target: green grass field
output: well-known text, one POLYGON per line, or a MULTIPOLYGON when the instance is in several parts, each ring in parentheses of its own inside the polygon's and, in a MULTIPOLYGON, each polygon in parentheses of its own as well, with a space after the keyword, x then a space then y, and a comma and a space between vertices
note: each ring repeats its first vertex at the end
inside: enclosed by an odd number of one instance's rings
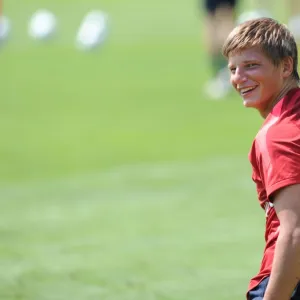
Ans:
POLYGON ((140 1, 136 0, 54 0, 10 0, 5 3, 5 12, 12 19, 13 30, 11 38, 0 52, 1 107, 0 112, 0 240, 0 299, 7 300, 211 300, 243 300, 250 276, 257 272, 263 248, 264 215, 256 202, 255 187, 251 180, 251 169, 247 160, 247 153, 261 121, 255 112, 244 108, 239 98, 233 94, 224 101, 216 102, 208 101, 202 91, 205 82, 210 74, 208 61, 203 49, 201 34, 201 15, 195 1, 167 0, 140 1), (74 47, 75 32, 84 14, 91 9, 98 8, 107 11, 110 17, 110 35, 104 46, 92 53, 79 53, 74 47), (45 44, 35 43, 27 38, 27 22, 31 12, 42 7, 50 9, 59 17, 59 34, 56 39, 45 44))

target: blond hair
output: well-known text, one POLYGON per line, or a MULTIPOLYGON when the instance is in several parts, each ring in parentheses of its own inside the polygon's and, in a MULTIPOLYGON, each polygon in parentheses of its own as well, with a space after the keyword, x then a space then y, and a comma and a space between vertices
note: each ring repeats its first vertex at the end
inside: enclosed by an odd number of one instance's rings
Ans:
POLYGON ((230 54, 238 52, 248 48, 259 46, 265 55, 272 61, 275 66, 278 66, 285 57, 292 57, 293 61, 293 72, 292 74, 293 78, 299 81, 299 77, 297 69, 298 65, 298 54, 296 42, 292 34, 286 26, 271 18, 259 18, 247 21, 235 27, 229 35, 223 46, 222 52, 225 57, 228 58, 230 54))

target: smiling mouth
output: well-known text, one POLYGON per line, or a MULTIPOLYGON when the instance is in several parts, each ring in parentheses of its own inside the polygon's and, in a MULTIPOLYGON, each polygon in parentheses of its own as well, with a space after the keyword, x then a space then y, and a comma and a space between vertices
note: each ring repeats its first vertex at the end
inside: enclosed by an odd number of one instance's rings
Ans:
POLYGON ((243 89, 240 90, 240 94, 243 96, 247 95, 252 92, 252 91, 256 89, 257 86, 252 87, 243 89))

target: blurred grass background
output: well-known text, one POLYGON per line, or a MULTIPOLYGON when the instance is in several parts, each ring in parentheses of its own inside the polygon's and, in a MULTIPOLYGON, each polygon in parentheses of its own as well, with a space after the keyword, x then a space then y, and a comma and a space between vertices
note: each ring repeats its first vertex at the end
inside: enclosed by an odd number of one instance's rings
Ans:
POLYGON ((210 76, 208 59, 205 53, 201 31, 203 13, 196 1, 78 0, 29 0, 25 1, 9 0, 4 3, 4 12, 12 20, 12 36, 0 53, 1 108, 0 113, 0 240, 0 299, 11 300, 103 299, 108 300, 197 300, 234 300, 243 299, 250 277, 257 272, 263 247, 264 215, 256 203, 255 188, 250 179, 251 170, 247 160, 247 153, 261 121, 256 112, 244 109, 239 98, 232 93, 225 101, 209 102, 201 89, 210 76), (110 34, 105 44, 96 51, 89 53, 78 52, 74 46, 75 34, 83 16, 91 9, 105 10, 110 16, 110 34), (40 7, 52 10, 59 19, 59 33, 55 39, 44 44, 32 41, 27 37, 27 23, 31 14, 40 7))

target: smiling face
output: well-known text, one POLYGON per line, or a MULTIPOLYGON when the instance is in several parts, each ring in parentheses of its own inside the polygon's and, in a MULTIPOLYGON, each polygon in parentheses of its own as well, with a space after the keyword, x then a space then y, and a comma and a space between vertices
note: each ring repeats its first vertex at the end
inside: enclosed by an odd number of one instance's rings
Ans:
POLYGON ((228 58, 228 65, 231 74, 230 77, 231 83, 243 99, 244 106, 255 108, 261 112, 265 111, 276 99, 280 94, 284 86, 286 76, 286 72, 284 72, 284 64, 282 63, 277 66, 275 66, 271 60, 263 53, 259 47, 252 47, 235 53, 231 53, 228 58))

